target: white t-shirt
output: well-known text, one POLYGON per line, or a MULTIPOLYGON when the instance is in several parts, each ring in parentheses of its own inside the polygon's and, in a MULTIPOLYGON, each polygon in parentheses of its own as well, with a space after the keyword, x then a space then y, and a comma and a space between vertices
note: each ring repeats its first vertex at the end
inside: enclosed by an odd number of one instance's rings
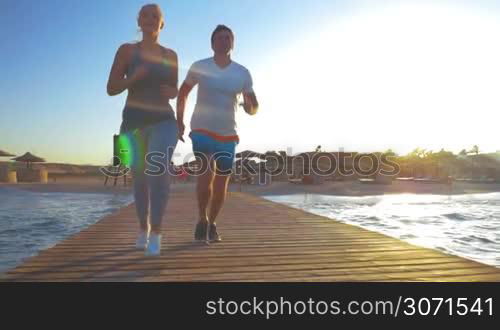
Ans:
POLYGON ((224 136, 233 136, 237 135, 236 129, 235 114, 237 107, 237 96, 241 93, 248 93, 253 92, 252 79, 249 71, 243 66, 233 61, 226 68, 220 68, 215 62, 214 58, 213 57, 195 62, 191 67, 187 75, 185 82, 191 86, 198 85, 197 101, 191 121, 191 130, 201 129, 209 131, 217 135, 224 136))

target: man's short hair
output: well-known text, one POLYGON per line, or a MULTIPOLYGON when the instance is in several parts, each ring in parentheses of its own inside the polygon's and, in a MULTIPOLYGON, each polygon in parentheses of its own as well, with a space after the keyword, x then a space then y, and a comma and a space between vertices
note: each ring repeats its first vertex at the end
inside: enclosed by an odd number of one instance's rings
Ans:
POLYGON ((218 25, 215 29, 212 34, 211 39, 212 44, 213 44, 215 36, 218 32, 224 31, 228 31, 230 33, 233 43, 234 41, 234 34, 232 30, 228 27, 225 25, 218 25))

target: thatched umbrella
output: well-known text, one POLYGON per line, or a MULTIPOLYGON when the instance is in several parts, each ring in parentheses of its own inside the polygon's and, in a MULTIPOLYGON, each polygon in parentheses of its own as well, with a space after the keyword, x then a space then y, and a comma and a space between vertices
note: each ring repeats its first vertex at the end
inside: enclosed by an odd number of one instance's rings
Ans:
POLYGON ((37 163, 46 162, 46 160, 42 158, 36 156, 28 152, 23 155, 12 159, 13 160, 21 162, 25 162, 27 164, 27 168, 30 168, 32 163, 37 163))
POLYGON ((0 150, 0 157, 14 157, 15 155, 9 153, 2 150, 0 150))

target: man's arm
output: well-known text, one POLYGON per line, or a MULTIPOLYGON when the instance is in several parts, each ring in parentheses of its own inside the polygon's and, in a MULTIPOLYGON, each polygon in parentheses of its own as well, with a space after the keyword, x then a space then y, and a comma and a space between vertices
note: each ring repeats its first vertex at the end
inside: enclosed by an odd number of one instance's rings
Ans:
POLYGON ((185 142, 183 137, 185 129, 184 120, 185 105, 186 103, 187 98, 192 89, 193 89, 194 85, 191 85, 186 82, 184 82, 181 87, 178 94, 177 101, 176 111, 177 115, 178 133, 178 138, 183 142, 185 142))
POLYGON ((244 102, 243 105, 244 110, 250 115, 255 115, 258 111, 259 104, 258 103, 257 98, 254 92, 249 92, 251 93, 243 93, 244 102))

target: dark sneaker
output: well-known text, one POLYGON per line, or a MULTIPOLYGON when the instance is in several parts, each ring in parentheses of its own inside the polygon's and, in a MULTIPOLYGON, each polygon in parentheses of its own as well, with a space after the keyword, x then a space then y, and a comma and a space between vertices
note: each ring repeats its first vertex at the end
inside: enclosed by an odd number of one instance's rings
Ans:
POLYGON ((208 236, 208 241, 212 243, 221 242, 222 240, 221 236, 218 234, 217 229, 215 224, 211 224, 209 225, 208 236))
POLYGON ((200 221, 196 226, 194 237, 196 241, 206 241, 207 239, 207 234, 208 222, 202 221, 200 221))

